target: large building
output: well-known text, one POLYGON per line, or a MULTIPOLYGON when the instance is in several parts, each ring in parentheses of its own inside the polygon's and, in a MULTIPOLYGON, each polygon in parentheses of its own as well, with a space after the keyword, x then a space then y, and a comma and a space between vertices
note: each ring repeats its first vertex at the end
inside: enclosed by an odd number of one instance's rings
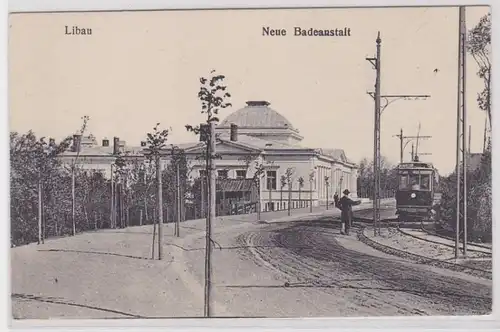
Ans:
MULTIPOLYGON (((308 205, 311 201, 314 206, 331 202, 336 191, 340 196, 343 189, 349 189, 353 196, 356 197, 357 181, 357 166, 349 160, 342 149, 304 147, 301 143, 303 139, 298 129, 291 124, 285 117, 270 107, 270 103, 265 101, 249 101, 245 107, 232 113, 216 127, 217 138, 216 151, 219 157, 216 161, 217 177, 233 179, 252 179, 259 164, 264 171, 260 183, 261 210, 287 208, 288 201, 295 208, 308 205), (288 187, 287 177, 292 185, 288 187)), ((75 136, 74 142, 80 141, 80 152, 76 146, 61 157, 66 162, 71 162, 78 155, 77 163, 83 168, 101 170, 108 176, 115 158, 113 154, 119 151, 125 152, 130 159, 143 160, 144 143, 139 147, 130 147, 116 138, 111 143, 105 138, 100 145, 93 137, 81 137, 75 136)), ((199 157, 204 151, 204 142, 195 142, 179 145, 183 149, 190 166, 190 178, 194 179, 204 176, 205 164, 199 157)), ((166 151, 164 160, 167 164, 169 157, 166 151)))

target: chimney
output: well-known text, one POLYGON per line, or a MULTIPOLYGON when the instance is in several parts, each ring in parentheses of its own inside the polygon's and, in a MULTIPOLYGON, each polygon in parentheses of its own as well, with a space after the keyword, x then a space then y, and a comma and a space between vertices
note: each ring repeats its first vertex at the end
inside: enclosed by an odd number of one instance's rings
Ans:
POLYGON ((147 145, 146 141, 141 141, 141 147, 146 147, 147 145))
POLYGON ((113 142, 113 154, 116 155, 119 153, 119 146, 120 142, 118 137, 114 137, 113 142))
POLYGON ((199 138, 200 142, 207 142, 209 141, 210 133, 210 128, 208 124, 206 123, 201 123, 200 126, 199 138))
POLYGON ((75 152, 80 152, 81 144, 81 135, 79 134, 74 134, 73 137, 73 142, 72 151, 75 152))
POLYGON ((247 101, 246 103, 248 107, 266 107, 270 105, 271 104, 267 101, 261 100, 263 101, 247 101))
POLYGON ((233 141, 237 141, 238 139, 238 126, 236 124, 232 123, 230 126, 230 140, 233 141))
POLYGON ((105 147, 109 147, 109 140, 106 138, 105 137, 102 141, 102 146, 105 147))

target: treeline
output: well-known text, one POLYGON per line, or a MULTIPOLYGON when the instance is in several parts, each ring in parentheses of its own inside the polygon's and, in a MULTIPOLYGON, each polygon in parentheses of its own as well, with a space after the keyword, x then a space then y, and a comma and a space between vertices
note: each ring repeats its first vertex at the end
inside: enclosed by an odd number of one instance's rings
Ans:
MULTIPOLYGON (((489 148, 483 153, 480 165, 477 169, 470 169, 467 173, 467 235, 469 240, 473 241, 488 242, 492 242, 492 178, 491 155, 491 149, 489 148)), ((456 231, 456 229, 457 175, 455 172, 450 175, 441 179, 441 191, 443 195, 441 227, 445 229, 456 231)), ((463 223, 460 223, 460 232, 463 232, 463 223)))
MULTIPOLYGON (((75 166, 62 164, 58 156, 69 148, 72 142, 71 137, 57 144, 53 141, 46 142, 44 138, 37 138, 32 131, 25 134, 10 133, 10 191, 11 243, 16 246, 39 241, 39 221, 41 225, 42 240, 46 238, 70 235, 85 231, 114 227, 124 227, 142 224, 151 224, 156 217, 157 195, 155 159, 145 162, 138 160, 121 153, 115 157, 113 171, 113 181, 105 177, 101 172, 93 170, 82 170, 76 162, 75 166), (110 215, 113 208, 116 215, 114 224, 110 215), (74 174, 74 201, 72 186, 72 174, 74 174), (112 207, 112 194, 115 202, 112 207)), ((162 189, 164 221, 176 221, 177 211, 176 197, 177 193, 177 165, 179 166, 180 190, 181 197, 189 197, 191 190, 187 175, 187 163, 183 150, 174 150, 171 163, 162 172, 162 189)), ((194 212, 191 206, 181 206, 182 219, 190 218, 194 212)))
MULTIPOLYGON (((467 233, 469 240, 492 242, 492 176, 491 157, 492 149, 490 137, 491 133, 491 68, 492 64, 490 60, 491 44, 491 12, 481 18, 474 28, 469 30, 467 38, 467 50, 477 65, 477 75, 484 83, 482 91, 477 94, 477 102, 479 109, 485 112, 488 126, 485 130, 485 146, 480 165, 477 169, 469 169, 467 173, 467 233)), ((443 227, 456 231, 456 202, 457 198, 456 187, 457 174, 454 173, 442 180, 443 204, 443 227)), ((463 225, 460 223, 460 232, 463 232, 463 225)))
MULTIPOLYGON (((381 198, 388 198, 395 197, 395 193, 398 187, 399 182, 397 173, 396 166, 388 162, 386 158, 382 156, 380 166, 380 192, 381 198)), ((365 158, 359 163, 357 188, 358 196, 362 198, 373 198, 374 188, 374 172, 373 161, 370 161, 365 158)))

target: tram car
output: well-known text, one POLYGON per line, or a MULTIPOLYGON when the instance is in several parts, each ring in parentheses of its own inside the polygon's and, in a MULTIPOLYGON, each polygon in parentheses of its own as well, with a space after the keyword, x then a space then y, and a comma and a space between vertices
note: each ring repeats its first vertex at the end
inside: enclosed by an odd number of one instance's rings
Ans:
POLYGON ((399 180, 399 186, 396 192, 396 212, 399 222, 409 222, 420 221, 439 218, 439 210, 441 195, 438 191, 439 176, 437 171, 431 163, 419 162, 416 157, 414 162, 400 163, 397 168, 397 172, 399 180))

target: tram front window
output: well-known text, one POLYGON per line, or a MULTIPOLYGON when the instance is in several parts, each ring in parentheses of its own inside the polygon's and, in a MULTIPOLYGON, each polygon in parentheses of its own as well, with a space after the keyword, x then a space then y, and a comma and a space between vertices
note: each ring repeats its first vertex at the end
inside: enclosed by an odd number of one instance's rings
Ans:
POLYGON ((424 190, 430 190, 430 175, 421 175, 420 177, 421 189, 424 190))
POLYGON ((420 190, 420 182, 419 175, 417 174, 411 174, 409 177, 408 189, 411 190, 420 190))

